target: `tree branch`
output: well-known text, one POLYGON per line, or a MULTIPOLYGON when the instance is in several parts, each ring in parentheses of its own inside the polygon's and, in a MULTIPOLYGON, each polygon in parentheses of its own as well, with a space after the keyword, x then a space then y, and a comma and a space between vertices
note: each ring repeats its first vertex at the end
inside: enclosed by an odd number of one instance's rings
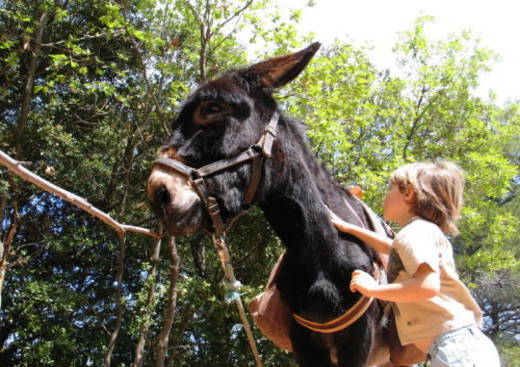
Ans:
MULTIPOLYGON (((118 29, 113 32, 97 33, 93 35, 86 35, 82 37, 73 40, 77 42, 79 41, 95 39, 103 37, 110 35, 112 36, 124 33, 126 31, 123 29, 118 29)), ((54 47, 58 45, 62 45, 65 44, 66 40, 63 40, 51 43, 46 43, 40 45, 43 47, 54 47)))
POLYGON ((184 0, 185 4, 189 7, 191 11, 199 23, 202 24, 202 21, 200 16, 197 12, 193 6, 188 0, 184 0))
POLYGON ((214 29, 214 33, 217 32, 224 26, 232 20, 237 17, 250 6, 253 2, 253 0, 249 0, 243 7, 238 10, 230 17, 217 26, 215 30, 214 29))
MULTIPOLYGON (((407 157, 407 152, 409 145, 410 145, 416 130, 420 121, 427 111, 432 105, 435 99, 435 95, 424 108, 416 117, 413 122, 409 133, 407 137, 407 140, 403 149, 403 157, 406 161, 407 157)), ((417 110, 421 106, 423 98, 424 98, 425 94, 428 90, 425 86, 422 90, 421 95, 417 104, 417 110)))
MULTIPOLYGON (((20 218, 17 206, 16 204, 14 208, 14 213, 13 220, 2 247, 2 254, 0 258, 0 310, 1 308, 1 298, 5 276, 9 263, 10 248, 12 244, 20 222, 20 218)), ((1 238, 0 243, 2 243, 1 238)))
POLYGON ((31 54, 30 62, 23 94, 20 113, 17 126, 14 132, 14 140, 16 147, 16 152, 17 158, 20 158, 21 152, 21 144, 23 132, 27 123, 29 114, 29 107, 33 93, 39 51, 42 45, 43 34, 49 15, 46 11, 41 15, 36 33, 34 47, 31 54))
MULTIPOLYGON (((144 320, 140 328, 138 341, 136 345, 134 361, 131 367, 140 367, 143 365, 146 339, 153 318, 152 313, 152 308, 155 301, 157 281, 157 269, 160 258, 161 239, 156 239, 153 244, 150 260, 151 268, 144 286, 148 286, 148 292, 146 302, 144 306, 144 320)), ((162 226, 159 231, 162 233, 162 226)))
POLYGON ((0 163, 6 167, 17 175, 25 180, 30 182, 48 192, 52 193, 70 203, 84 210, 93 216, 98 218, 115 229, 120 237, 124 237, 127 232, 133 232, 145 234, 157 238, 163 237, 162 235, 148 229, 120 223, 115 220, 108 215, 92 205, 86 200, 51 183, 23 167, 20 162, 13 159, 7 154, 0 150, 0 163))
MULTIPOLYGON (((7 196, 2 194, 1 196, 0 194, 0 229, 2 225, 2 223, 4 223, 5 214, 5 210, 7 205, 7 196)), ((0 256, 1 258, 1 254, 0 252, 0 256)))
MULTIPOLYGON (((169 130, 166 122, 166 118, 162 112, 160 106, 157 96, 153 87, 149 80, 147 71, 145 63, 139 47, 134 37, 129 30, 127 24, 125 24, 125 28, 130 40, 136 56, 137 56, 137 60, 141 69, 142 76, 145 82, 146 86, 146 92, 155 106, 155 112, 166 134, 169 134, 169 130)), ((125 12, 125 21, 126 19, 126 10, 125 12)))
POLYGON ((168 247, 170 259, 170 283, 168 293, 167 308, 163 325, 163 327, 159 335, 156 350, 156 356, 155 367, 164 367, 164 364, 168 347, 170 333, 173 323, 176 311, 177 293, 177 283, 179 275, 179 257, 178 255, 174 237, 168 237, 168 247))
POLYGON ((123 305, 123 284, 124 270, 126 250, 126 246, 124 238, 121 238, 120 241, 119 251, 117 259, 117 267, 115 279, 117 285, 115 297, 116 319, 114 329, 110 334, 109 345, 108 343, 107 351, 104 358, 104 367, 110 367, 113 353, 116 344, 117 338, 121 328, 124 308, 123 305))

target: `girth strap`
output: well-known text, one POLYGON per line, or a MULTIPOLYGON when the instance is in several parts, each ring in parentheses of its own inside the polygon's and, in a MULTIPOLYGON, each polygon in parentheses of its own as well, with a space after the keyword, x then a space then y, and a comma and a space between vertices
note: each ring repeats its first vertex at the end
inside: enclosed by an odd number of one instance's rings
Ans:
POLYGON ((362 296, 357 302, 342 315, 326 323, 319 323, 308 320, 296 314, 291 315, 301 325, 316 332, 328 334, 329 333, 334 333, 342 330, 348 327, 358 320, 364 314, 371 304, 374 298, 362 296))
MULTIPOLYGON (((301 325, 313 331, 326 334, 333 333, 346 329, 364 315, 372 303, 373 299, 372 297, 361 296, 361 297, 353 306, 348 309, 340 316, 334 319, 324 323, 320 323, 308 320, 296 314, 292 314, 293 318, 301 325)), ((380 280, 381 270, 377 263, 374 263, 374 278, 378 281, 380 280)))

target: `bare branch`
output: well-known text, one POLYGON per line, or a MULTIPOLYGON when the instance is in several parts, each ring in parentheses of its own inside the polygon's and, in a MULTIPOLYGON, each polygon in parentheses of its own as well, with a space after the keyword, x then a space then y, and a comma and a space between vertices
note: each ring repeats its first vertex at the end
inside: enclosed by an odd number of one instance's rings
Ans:
POLYGON ((123 237, 128 232, 133 232, 145 234, 159 239, 162 235, 159 234, 148 229, 120 223, 115 220, 108 215, 92 205, 86 200, 51 183, 23 167, 20 162, 13 159, 7 154, 0 150, 0 163, 25 180, 30 182, 48 192, 52 193, 70 203, 84 210, 93 216, 98 218, 116 230, 119 236, 123 237))
MULTIPOLYGON (((112 36, 124 33, 126 31, 123 29, 118 29, 113 32, 97 33, 93 35, 86 35, 82 37, 73 40, 77 42, 79 41, 88 40, 99 38, 110 35, 112 35, 112 36)), ((68 41, 64 40, 63 40, 51 43, 44 43, 40 45, 43 47, 55 47, 55 46, 64 44, 68 41)))

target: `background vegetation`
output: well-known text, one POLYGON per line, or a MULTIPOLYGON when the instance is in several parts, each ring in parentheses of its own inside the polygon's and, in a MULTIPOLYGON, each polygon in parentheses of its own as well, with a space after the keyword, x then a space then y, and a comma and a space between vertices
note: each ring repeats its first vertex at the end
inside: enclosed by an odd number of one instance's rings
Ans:
MULTIPOLYGON (((0 149, 29 164, 28 168, 60 186, 86 198, 121 222, 153 228, 157 225, 145 202, 144 188, 151 161, 167 134, 177 106, 198 83, 232 67, 242 66, 264 57, 294 51, 312 41, 312 35, 297 34, 295 28, 301 12, 281 13, 271 0, 48 0, 36 1, 0 0, 0 149)), ((496 56, 469 31, 435 42, 428 37, 427 24, 433 20, 423 16, 400 35, 394 51, 401 67, 396 73, 377 69, 367 55, 367 50, 340 40, 323 48, 303 75, 279 93, 282 110, 305 121, 314 153, 329 166, 339 183, 359 183, 366 192, 366 201, 378 212, 389 172, 404 162, 441 157, 458 162, 467 172, 466 206, 460 227, 462 234, 453 241, 460 271, 485 311, 485 331, 498 344, 505 366, 520 366, 520 304, 519 223, 520 101, 501 104, 474 96, 481 75, 492 67, 496 56)), ((157 339, 163 326, 170 272, 167 246, 142 235, 130 234, 121 242, 111 228, 65 202, 23 182, 2 168, 0 172, 0 288, 3 296, 0 311, 0 366, 155 366, 157 339)), ((181 262, 175 317, 166 352, 166 366, 254 366, 234 306, 226 304, 221 269, 207 239, 200 234, 176 239, 181 262)), ((253 210, 239 221, 229 239, 234 264, 246 299, 258 294, 281 247, 258 210, 253 210)), ((293 366, 292 358, 257 334, 258 342, 266 366, 293 366)))

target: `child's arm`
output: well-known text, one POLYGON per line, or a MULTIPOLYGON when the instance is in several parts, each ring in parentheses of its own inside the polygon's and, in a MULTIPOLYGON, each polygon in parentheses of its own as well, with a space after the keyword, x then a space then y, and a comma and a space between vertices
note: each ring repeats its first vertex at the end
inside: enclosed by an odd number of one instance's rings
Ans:
POLYGON ((329 210, 331 220, 338 230, 352 235, 358 238, 378 252, 384 254, 389 254, 392 244, 392 240, 384 236, 377 233, 358 226, 344 221, 331 211, 329 210))
POLYGON ((368 297, 372 297, 387 301, 404 303, 405 302, 416 302, 436 296, 439 292, 440 288, 440 278, 438 273, 433 270, 425 263, 421 263, 413 277, 403 282, 381 285, 376 282, 369 274, 359 270, 353 272, 350 288, 353 292, 358 291, 368 297))

